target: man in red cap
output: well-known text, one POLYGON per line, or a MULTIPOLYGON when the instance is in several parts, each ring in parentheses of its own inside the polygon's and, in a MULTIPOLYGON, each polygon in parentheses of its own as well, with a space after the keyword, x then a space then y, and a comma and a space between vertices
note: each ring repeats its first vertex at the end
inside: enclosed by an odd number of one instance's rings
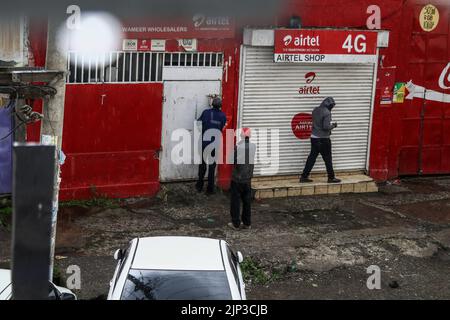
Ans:
POLYGON ((232 221, 228 225, 230 228, 238 230, 241 226, 241 220, 242 222, 242 228, 249 229, 251 225, 251 180, 253 176, 255 153, 256 155, 256 145, 250 142, 251 132, 250 128, 243 128, 241 132, 241 141, 234 147, 233 162, 233 168, 230 192, 231 192, 231 197, 230 212, 232 221), (242 219, 241 216, 241 200, 242 202, 242 219))

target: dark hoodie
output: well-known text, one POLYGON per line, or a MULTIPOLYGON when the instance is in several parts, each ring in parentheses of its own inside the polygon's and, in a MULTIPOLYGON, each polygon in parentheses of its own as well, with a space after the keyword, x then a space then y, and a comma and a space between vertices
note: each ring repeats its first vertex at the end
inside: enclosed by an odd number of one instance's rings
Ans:
POLYGON ((246 139, 240 141, 235 147, 233 155, 234 159, 233 163, 234 167, 232 173, 232 181, 239 183, 250 183, 253 176, 255 156, 256 152, 256 144, 251 142, 249 138, 244 138, 246 139))
POLYGON ((312 135, 319 138, 329 138, 331 134, 331 130, 335 128, 331 123, 331 111, 335 104, 334 98, 330 97, 326 97, 322 102, 319 107, 315 108, 312 113, 313 123, 312 135))

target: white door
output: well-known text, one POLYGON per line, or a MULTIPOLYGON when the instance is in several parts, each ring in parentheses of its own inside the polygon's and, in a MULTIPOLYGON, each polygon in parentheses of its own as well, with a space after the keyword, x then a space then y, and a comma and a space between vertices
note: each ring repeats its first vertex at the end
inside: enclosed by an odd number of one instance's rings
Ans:
POLYGON ((221 80, 209 80, 205 81, 164 81, 164 95, 165 99, 163 106, 162 151, 160 161, 160 181, 190 180, 197 178, 198 164, 194 164, 194 150, 201 152, 200 147, 194 148, 194 142, 200 146, 200 140, 194 141, 194 130, 196 130, 196 136, 200 137, 199 129, 195 124, 195 120, 199 118, 204 109, 210 108, 210 95, 220 95, 221 84, 221 80), (172 141, 172 133, 178 129, 185 129, 189 131, 191 138, 191 150, 189 150, 190 164, 175 164, 172 158, 172 151, 175 146, 180 144, 180 140, 172 141))

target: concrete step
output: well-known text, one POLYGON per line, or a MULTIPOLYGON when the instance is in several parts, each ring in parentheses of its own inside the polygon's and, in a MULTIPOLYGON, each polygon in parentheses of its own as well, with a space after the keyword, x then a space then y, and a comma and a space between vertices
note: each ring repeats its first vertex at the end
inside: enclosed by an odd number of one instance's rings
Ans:
POLYGON ((299 183, 298 176, 289 176, 279 180, 279 176, 272 179, 264 178, 255 178, 252 182, 252 188, 256 190, 255 197, 257 199, 271 198, 288 197, 295 196, 328 194, 351 193, 356 193, 379 192, 376 184, 371 177, 361 174, 353 173, 338 175, 338 178, 342 180, 342 182, 337 184, 331 184, 327 183, 327 177, 322 175, 315 175, 310 178, 314 180, 312 183, 299 183))

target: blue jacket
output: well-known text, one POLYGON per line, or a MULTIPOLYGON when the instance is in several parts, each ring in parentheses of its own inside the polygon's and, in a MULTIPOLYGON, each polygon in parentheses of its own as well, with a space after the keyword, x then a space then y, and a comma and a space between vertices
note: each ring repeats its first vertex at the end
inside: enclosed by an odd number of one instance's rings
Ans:
POLYGON ((220 109, 211 108, 203 111, 201 115, 198 120, 202 122, 202 147, 204 148, 214 141, 214 137, 212 137, 212 141, 207 141, 203 140, 203 136, 205 132, 209 129, 216 129, 222 131, 226 123, 226 116, 220 109))

